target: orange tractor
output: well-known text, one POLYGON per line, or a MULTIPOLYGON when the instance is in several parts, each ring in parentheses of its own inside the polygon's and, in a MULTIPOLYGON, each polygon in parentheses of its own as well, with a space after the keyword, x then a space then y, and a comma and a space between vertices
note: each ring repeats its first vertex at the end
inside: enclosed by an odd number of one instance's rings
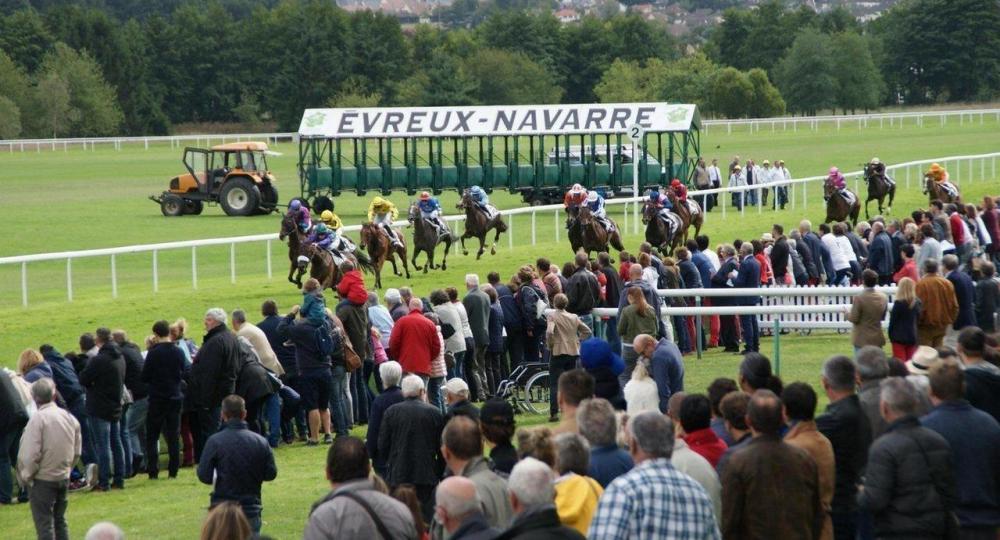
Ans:
POLYGON ((276 210, 278 198, 274 175, 267 169, 266 156, 279 154, 269 151, 266 142, 239 142, 218 145, 208 149, 185 147, 183 162, 188 172, 170 179, 169 189, 158 196, 149 196, 152 201, 159 203, 164 216, 197 215, 202 213, 205 204, 219 204, 228 216, 244 216, 269 213, 276 210))

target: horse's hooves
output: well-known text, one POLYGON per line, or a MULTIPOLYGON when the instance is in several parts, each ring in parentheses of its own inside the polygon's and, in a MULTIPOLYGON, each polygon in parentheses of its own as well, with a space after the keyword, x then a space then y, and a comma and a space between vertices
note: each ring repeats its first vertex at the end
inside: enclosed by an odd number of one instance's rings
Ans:
POLYGON ((494 246, 492 249, 491 247, 490 254, 492 255, 496 255, 496 250, 494 246))
POLYGON ((446 263, 442 263, 441 268, 442 270, 446 270, 447 268, 446 263))
POLYGON ((463 255, 466 256, 469 254, 468 251, 464 250, 463 251, 463 255))

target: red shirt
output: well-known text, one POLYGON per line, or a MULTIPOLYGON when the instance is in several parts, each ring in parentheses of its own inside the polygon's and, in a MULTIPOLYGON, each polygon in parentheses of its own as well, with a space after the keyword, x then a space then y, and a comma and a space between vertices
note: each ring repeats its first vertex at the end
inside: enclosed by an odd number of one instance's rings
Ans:
POLYGON ((964 245, 966 242, 964 231, 965 229, 960 216, 956 211, 949 216, 949 221, 953 242, 957 246, 964 245))
POLYGON ((914 282, 919 281, 919 277, 914 258, 904 262, 900 270, 893 275, 893 281, 898 284, 902 278, 907 277, 911 278, 914 282))
POLYGON ((363 276, 359 270, 352 270, 344 275, 336 287, 339 294, 353 304, 359 306, 364 306, 367 302, 368 295, 365 286, 363 276))
POLYGON ((431 372, 431 361, 440 354, 441 345, 435 324, 425 317, 420 310, 415 309, 405 316, 396 321, 393 327, 390 338, 389 353, 400 363, 404 373, 412 373, 429 376, 431 372))
POLYGON ((622 261, 619 266, 619 269, 618 273, 623 282, 627 282, 630 281, 629 271, 632 263, 628 261, 622 261))
POLYGON ((756 260, 760 265, 761 271, 761 285, 770 285, 773 281, 773 273, 769 259, 762 251, 754 256, 756 260))
POLYGON ((709 427, 686 434, 683 438, 691 449, 703 457, 714 467, 716 467, 722 455, 726 451, 727 447, 725 442, 717 436, 715 432, 709 427))

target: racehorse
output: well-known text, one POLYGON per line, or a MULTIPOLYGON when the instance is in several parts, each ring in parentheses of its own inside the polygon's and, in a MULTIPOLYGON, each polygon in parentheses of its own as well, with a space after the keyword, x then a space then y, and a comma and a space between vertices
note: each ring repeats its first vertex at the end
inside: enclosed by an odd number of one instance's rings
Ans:
POLYGON ((367 250, 375 270, 375 289, 381 289, 381 271, 387 259, 392 265, 394 275, 401 276, 396 261, 396 257, 398 254, 404 268, 406 278, 410 279, 409 266, 407 260, 407 250, 405 239, 400 235, 401 246, 394 245, 387 236, 381 226, 368 222, 363 224, 361 230, 359 247, 367 250))
POLYGON ((286 215, 282 220, 279 235, 279 240, 283 242, 286 237, 288 238, 288 255, 290 262, 290 270, 288 276, 288 281, 302 288, 302 278, 305 272, 305 267, 299 264, 298 259, 306 234, 300 230, 294 215, 286 215))
POLYGON ((923 193, 929 195, 929 202, 933 202, 934 200, 938 200, 945 204, 950 203, 958 203, 960 200, 960 194, 957 193, 958 189, 956 185, 956 193, 954 197, 941 185, 930 177, 925 175, 924 179, 925 183, 923 193))
POLYGON ((566 208, 567 218, 566 222, 567 234, 574 254, 578 252, 583 246, 583 233, 578 218, 580 211, 580 206, 570 206, 566 208))
POLYGON ((490 250, 491 255, 495 255, 497 242, 500 234, 507 231, 507 226, 499 212, 491 219, 485 213, 478 208, 468 191, 464 191, 461 201, 456 207, 460 210, 464 210, 466 215, 464 232, 460 239, 464 256, 469 254, 463 242, 467 238, 479 238, 480 246, 477 255, 477 261, 485 251, 485 238, 491 229, 496 231, 490 250))
POLYGON ((864 179, 867 185, 867 197, 865 203, 865 210, 866 220, 869 216, 868 203, 873 200, 877 201, 879 214, 883 214, 883 201, 887 195, 889 199, 888 205, 885 208, 885 212, 890 212, 892 203, 893 203, 896 189, 895 184, 891 184, 875 175, 871 170, 871 164, 866 164, 864 170, 864 179))
POLYGON ((669 226, 659 215, 660 208, 647 200, 643 208, 642 221, 646 225, 645 234, 645 240, 648 242, 664 255, 671 255, 680 242, 681 238, 680 227, 672 231, 669 226))
POLYGON ((411 263, 418 272, 421 268, 416 261, 417 255, 421 252, 427 253, 427 262, 422 268, 423 272, 427 273, 429 269, 439 268, 434 263, 434 254, 437 244, 444 242, 445 246, 444 255, 440 267, 443 271, 447 268, 446 259, 454 239, 452 233, 440 234, 437 228, 421 217, 418 206, 414 203, 409 207, 408 220, 414 228, 414 235, 413 240, 414 248, 411 263))
POLYGON ((859 199, 855 193, 853 204, 849 205, 847 201, 829 181, 826 181, 824 187, 825 198, 827 202, 827 211, 824 223, 846 221, 849 217, 852 226, 856 225, 860 211, 860 204, 859 199))
POLYGON ((682 201, 669 189, 666 195, 672 204, 672 211, 680 217, 682 222, 681 235, 684 243, 686 243, 689 235, 688 230, 694 224, 696 237, 699 233, 704 220, 704 214, 696 201, 690 199, 686 201, 682 201), (691 210, 692 206, 698 210, 697 214, 692 215, 691 210))
MULTIPOLYGON (((313 244, 309 244, 302 247, 301 254, 305 260, 299 259, 300 272, 305 272, 305 267, 308 263, 310 276, 318 280, 322 289, 334 288, 344 276, 334 259, 332 253, 313 244)), ((344 259, 354 264, 357 269, 370 273, 374 273, 374 268, 370 260, 366 258, 359 258, 349 253, 344 253, 344 259)))
POLYGON ((609 244, 620 252, 624 249, 617 225, 609 218, 614 230, 609 233, 596 219, 588 207, 583 207, 579 211, 576 221, 581 233, 581 242, 580 247, 574 246, 574 254, 581 248, 589 255, 592 251, 603 252, 609 252, 609 244))

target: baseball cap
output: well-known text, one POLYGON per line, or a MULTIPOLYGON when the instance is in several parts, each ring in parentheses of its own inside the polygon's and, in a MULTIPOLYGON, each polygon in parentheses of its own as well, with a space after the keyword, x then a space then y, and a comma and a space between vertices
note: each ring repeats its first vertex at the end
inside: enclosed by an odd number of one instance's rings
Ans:
POLYGON ((460 393, 464 392, 467 394, 469 391, 469 387, 467 383, 461 378, 456 377, 451 379, 446 383, 445 387, 446 391, 450 394, 458 395, 460 393))

